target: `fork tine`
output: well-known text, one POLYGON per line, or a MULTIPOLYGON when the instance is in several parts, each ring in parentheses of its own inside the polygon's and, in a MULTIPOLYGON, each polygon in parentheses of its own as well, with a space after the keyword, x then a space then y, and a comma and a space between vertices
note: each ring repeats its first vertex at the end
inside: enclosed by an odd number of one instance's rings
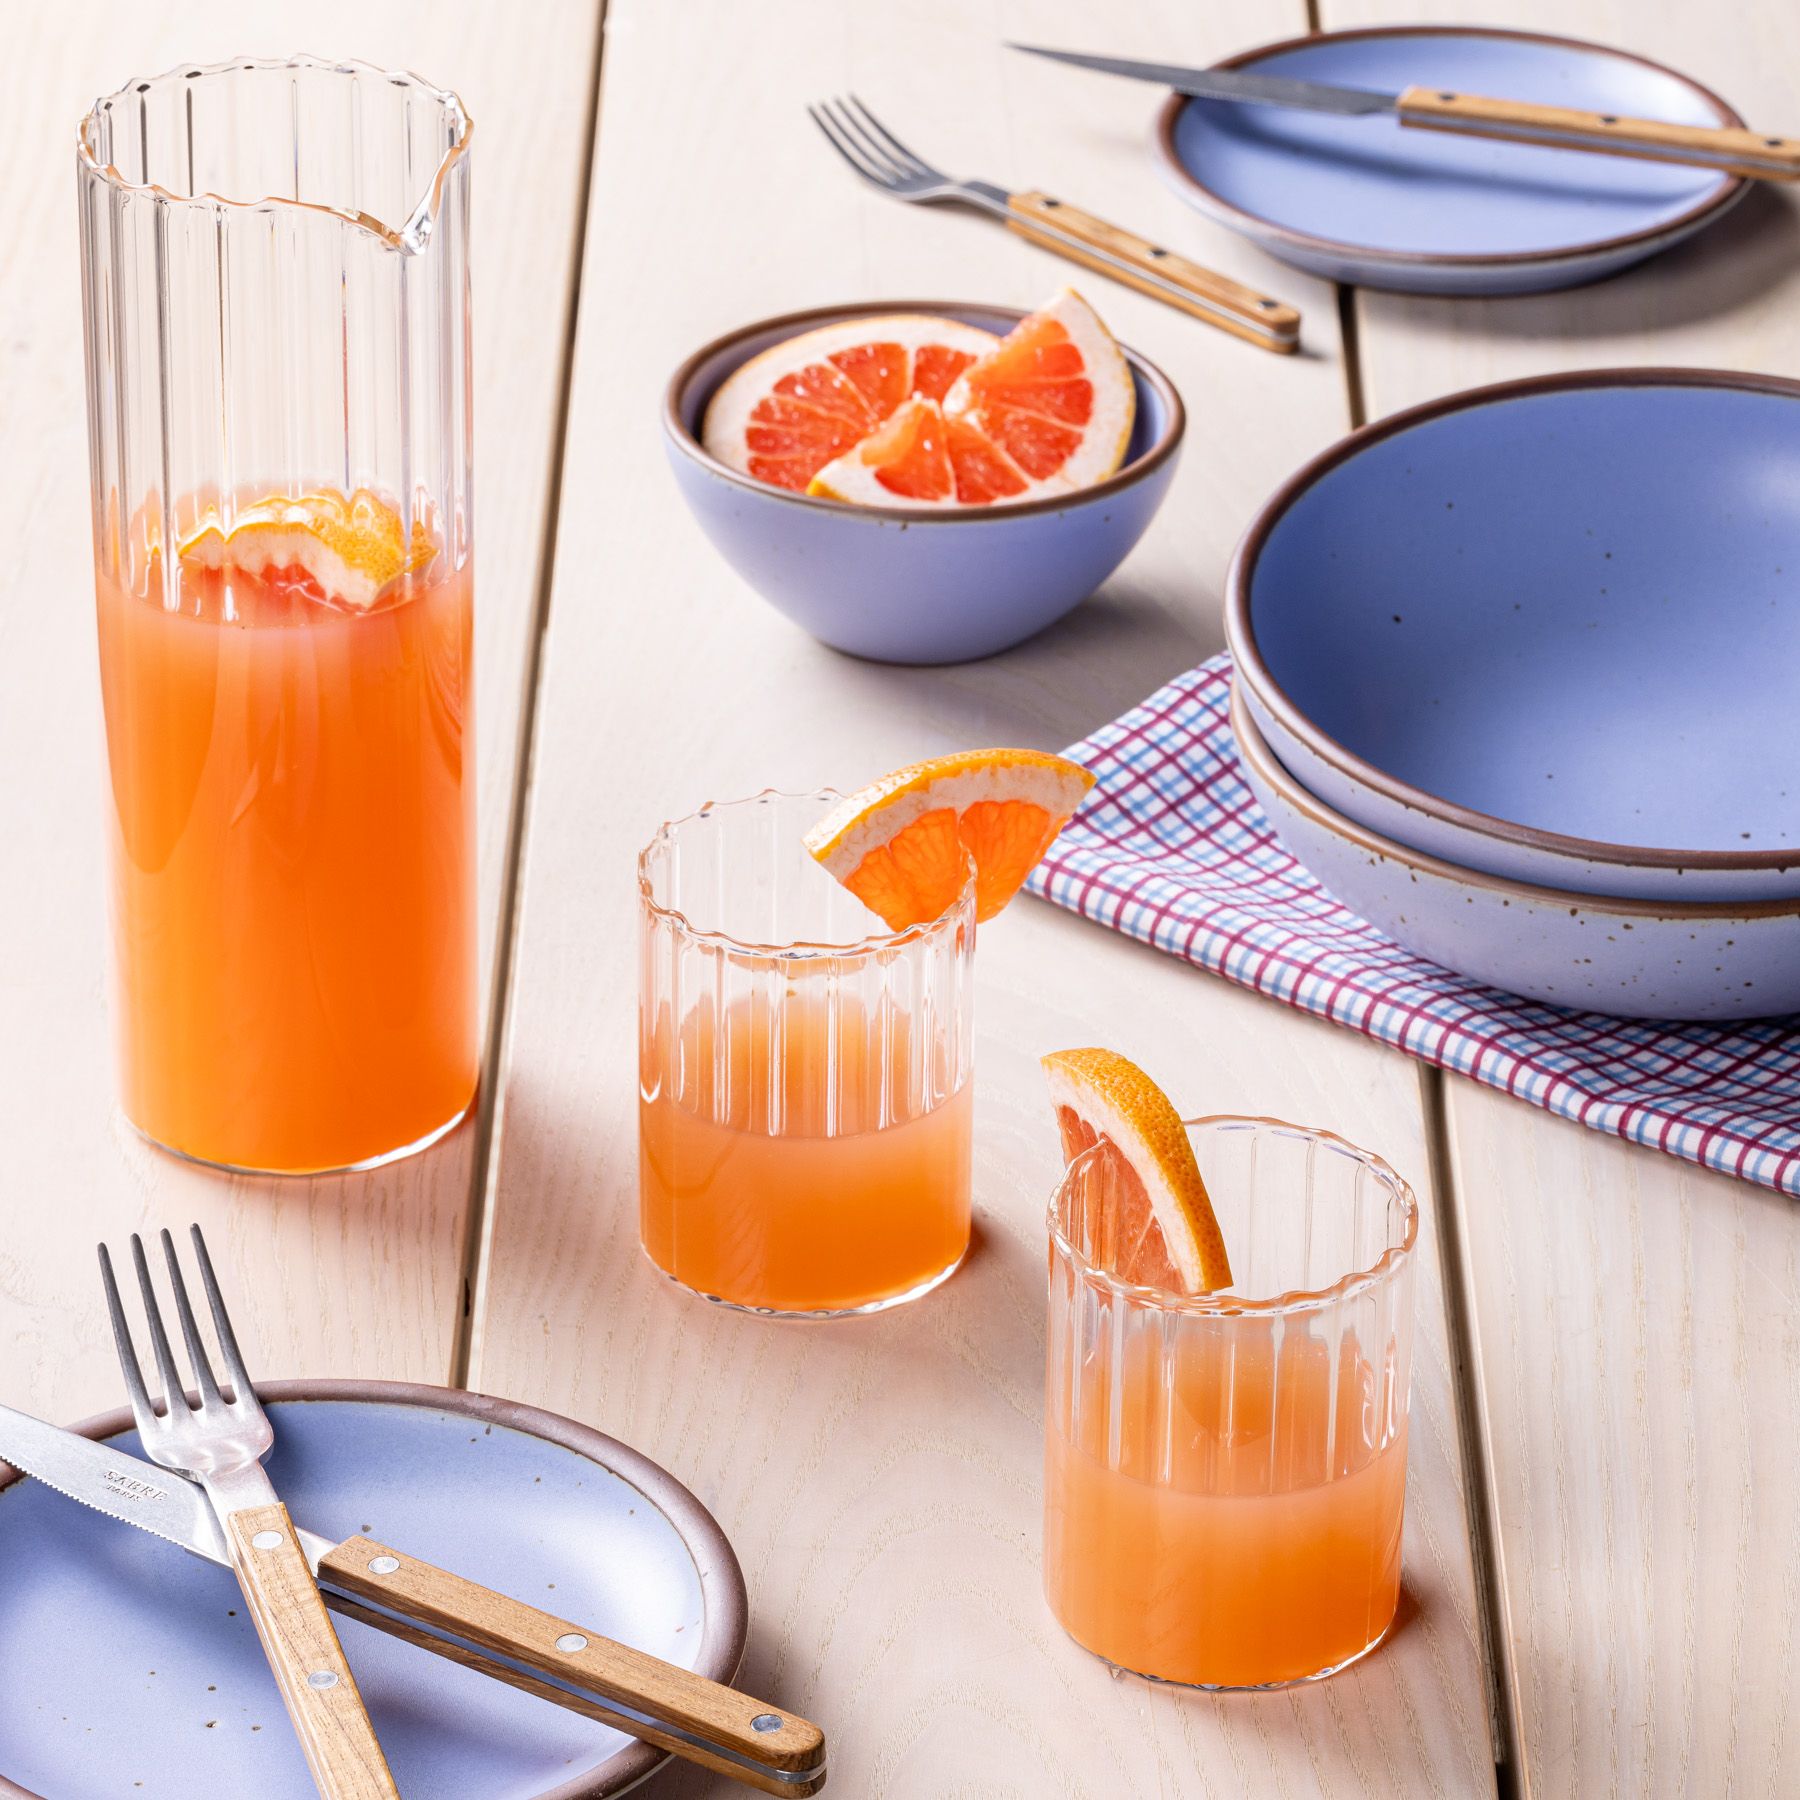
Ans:
POLYGON ((199 1269, 235 1402, 258 1406, 252 1383, 238 1345, 200 1226, 196 1223, 189 1227, 199 1269))
POLYGON ((842 129, 827 109, 809 104, 807 111, 832 146, 858 176, 866 182, 885 188, 890 185, 890 180, 869 165, 858 147, 842 133, 842 129))
POLYGON ((130 1240, 146 1313, 149 1333, 164 1391, 165 1414, 173 1418, 178 1404, 187 1410, 185 1390, 163 1322, 141 1238, 134 1232, 130 1240))
POLYGON ((108 1249, 103 1243, 97 1249, 115 1343, 133 1414, 141 1436, 156 1420, 153 1404, 144 1381, 136 1350, 126 1318, 108 1249))
POLYGON ((877 137, 859 119, 842 98, 836 102, 839 127, 852 135, 861 148, 866 160, 871 159, 886 173, 888 185, 893 185, 917 176, 918 171, 889 152, 877 137))
POLYGON ((182 1333, 202 1399, 203 1406, 221 1404, 223 1400, 198 1327, 170 1232, 165 1227, 160 1235, 182 1333))
POLYGON ((943 179, 942 173, 898 140, 892 132, 876 118, 867 106, 856 95, 849 95, 848 103, 891 151, 916 174, 933 179, 943 179))

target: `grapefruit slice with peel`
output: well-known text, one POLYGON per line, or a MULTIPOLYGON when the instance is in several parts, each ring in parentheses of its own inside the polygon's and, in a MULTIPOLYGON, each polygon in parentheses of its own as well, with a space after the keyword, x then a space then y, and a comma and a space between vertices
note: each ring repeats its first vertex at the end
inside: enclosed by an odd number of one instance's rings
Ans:
POLYGON ((1111 476, 1123 462, 1135 422, 1136 390, 1124 354, 1086 300, 1067 287, 1043 307, 1023 320, 993 351, 963 371, 944 399, 944 411, 982 432, 1028 480, 1079 489, 1111 476))
POLYGON ((1107 1191, 1111 1214, 1094 1233, 1089 1253, 1118 1280, 1190 1295, 1229 1287, 1232 1279, 1226 1248, 1188 1134, 1173 1103, 1141 1069, 1114 1051, 1087 1047, 1054 1053, 1041 1059, 1061 1132, 1065 1163, 1102 1140, 1115 1155, 1107 1191))
POLYGON ((860 503, 974 506, 1037 497, 1054 484, 1029 480, 985 434, 958 417, 947 417, 938 401, 916 398, 905 402, 884 425, 820 471, 806 489, 813 496, 860 503))
POLYGON ((362 487, 349 496, 332 489, 295 496, 272 495, 235 509, 229 530, 213 515, 181 541, 177 551, 183 564, 212 571, 233 568, 263 579, 285 573, 317 589, 317 598, 364 612, 399 579, 430 564, 438 546, 423 521, 415 518, 410 547, 399 511, 371 490, 362 487))
POLYGON ((843 320, 781 341, 747 361, 723 382, 707 406, 700 435, 705 450, 730 468, 777 486, 803 492, 818 471, 878 429, 911 397, 940 401, 960 375, 1000 341, 991 333, 951 320, 914 313, 843 320))
POLYGON ((975 868, 977 920, 990 920, 1010 901, 1095 783, 1092 773, 1065 758, 1034 750, 1002 748, 959 752, 904 767, 846 798, 806 835, 806 846, 817 861, 896 931, 941 917, 962 892, 970 860, 975 868))

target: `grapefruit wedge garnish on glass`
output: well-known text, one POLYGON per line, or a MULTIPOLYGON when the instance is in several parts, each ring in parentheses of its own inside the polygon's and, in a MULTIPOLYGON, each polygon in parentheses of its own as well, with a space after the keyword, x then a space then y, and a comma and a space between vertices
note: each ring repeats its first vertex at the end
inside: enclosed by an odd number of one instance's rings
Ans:
POLYGON ((820 864, 896 931, 941 917, 962 892, 970 860, 975 868, 977 920, 986 921, 1011 900, 1095 783, 1092 773, 1065 758, 1034 750, 1001 748, 960 752, 904 767, 846 798, 807 834, 806 847, 820 864))
POLYGON ((181 541, 177 549, 182 564, 207 571, 236 570, 263 580, 316 589, 312 597, 360 611, 369 609, 401 578, 431 563, 437 545, 422 520, 414 520, 410 547, 399 512, 370 489, 358 489, 348 497, 333 489, 293 496, 273 495, 235 509, 228 530, 213 515, 181 541))
POLYGON ((1123 353, 1090 306, 1072 289, 1063 289, 1049 304, 1020 322, 998 345, 963 369, 937 405, 924 396, 898 409, 883 429, 852 444, 816 473, 806 491, 816 496, 862 503, 971 506, 1040 498, 1089 486, 1113 474, 1123 462, 1135 419, 1135 386, 1123 353))
POLYGON ((818 471, 878 429, 911 397, 941 401, 961 374, 998 344, 994 335, 952 320, 925 315, 897 314, 840 321, 781 341, 743 364, 723 382, 707 406, 700 435, 706 451, 732 469, 777 486, 803 492, 818 471))
POLYGON ((1112 1152, 1106 1188, 1107 1217, 1094 1223, 1089 1250, 1093 1261, 1123 1282, 1192 1295, 1229 1287, 1232 1278, 1226 1248, 1186 1129, 1169 1098, 1142 1070, 1121 1055, 1105 1049, 1087 1048, 1053 1053, 1041 1059, 1061 1133, 1065 1163, 1103 1140, 1112 1152))

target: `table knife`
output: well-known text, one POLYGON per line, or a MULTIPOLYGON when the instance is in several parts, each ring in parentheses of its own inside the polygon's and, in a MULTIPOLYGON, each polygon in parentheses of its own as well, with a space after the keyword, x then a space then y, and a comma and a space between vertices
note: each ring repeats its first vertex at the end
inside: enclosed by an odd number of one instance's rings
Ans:
POLYGON ((1396 94, 1240 70, 1197 68, 1078 53, 1013 42, 1007 47, 1086 69, 1151 82, 1194 97, 1356 116, 1394 114, 1402 125, 1526 143, 1676 163, 1769 180, 1800 181, 1800 137, 1772 135, 1745 128, 1695 126, 1457 92, 1415 84, 1396 94))
MULTIPOLYGON (((812 1795, 825 1784, 824 1738, 817 1726, 700 1676, 359 1535, 337 1543, 296 1526, 295 1535, 329 1608, 773 1795, 812 1795)), ((233 1566, 221 1524, 200 1486, 122 1451, 0 1405, 0 1459, 93 1510, 152 1533, 224 1568, 233 1566)))

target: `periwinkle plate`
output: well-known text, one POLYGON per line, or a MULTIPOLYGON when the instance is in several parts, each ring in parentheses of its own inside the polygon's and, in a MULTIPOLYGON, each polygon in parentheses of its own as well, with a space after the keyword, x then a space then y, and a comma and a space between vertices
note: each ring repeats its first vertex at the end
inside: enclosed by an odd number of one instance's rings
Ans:
MULTIPOLYGON (((338 1538, 361 1532, 715 1679, 730 1681, 741 1657, 746 1627, 742 1574, 718 1526, 683 1486, 639 1454, 570 1420, 476 1395, 404 1384, 321 1381, 261 1386, 277 1436, 268 1471, 299 1525, 338 1538)), ((31 1479, 0 1487, 0 1794, 46 1800, 314 1800, 316 1793, 232 1575, 168 1542, 87 1509, 31 1479)), ((667 1760, 666 1753, 346 1618, 336 1625, 402 1794, 437 1800, 593 1800, 625 1792, 667 1760)), ((123 1414, 91 1431, 140 1454, 123 1414)))
MULTIPOLYGON (((1189 202, 1292 264, 1339 282, 1424 293, 1499 295, 1566 287, 1614 273, 1678 242, 1723 215, 1748 189, 1742 178, 1642 160, 1404 128, 1391 113, 1354 117, 1196 99, 1171 96, 1158 120, 1155 151, 1166 175, 1189 202)), ((1502 30, 1405 26, 1321 34, 1246 52, 1219 66, 1395 93, 1412 84, 1698 125, 1742 125, 1725 101, 1682 74, 1629 53, 1571 39, 1502 30)))

